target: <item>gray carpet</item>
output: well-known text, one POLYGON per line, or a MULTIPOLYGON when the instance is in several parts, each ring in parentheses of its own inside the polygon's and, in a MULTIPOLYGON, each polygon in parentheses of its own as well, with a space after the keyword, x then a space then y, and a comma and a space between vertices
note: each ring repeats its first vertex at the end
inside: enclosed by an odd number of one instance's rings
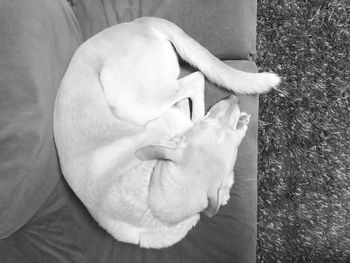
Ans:
POLYGON ((259 150, 259 176, 258 245, 257 262, 350 262, 350 62, 349 57, 350 35, 349 27, 350 9, 350 1, 296 1, 258 0, 258 58, 257 63, 261 70, 273 70, 285 78, 279 90, 260 96, 259 150))

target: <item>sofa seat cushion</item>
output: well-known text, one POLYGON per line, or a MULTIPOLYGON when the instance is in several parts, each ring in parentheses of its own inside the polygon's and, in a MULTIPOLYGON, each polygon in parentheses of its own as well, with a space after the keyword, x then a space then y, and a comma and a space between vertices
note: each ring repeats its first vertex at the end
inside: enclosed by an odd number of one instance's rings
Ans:
MULTIPOLYGON (((80 225, 81 233, 87 241, 86 256, 91 262, 108 263, 113 259, 117 262, 129 263, 136 263, 141 262, 148 263, 167 262, 165 263, 190 262, 202 263, 211 262, 223 263, 242 262, 254 262, 256 245, 256 195, 257 189, 256 182, 257 160, 257 130, 258 96, 239 96, 241 110, 251 114, 249 128, 240 146, 235 167, 235 182, 231 191, 231 197, 227 205, 221 207, 217 215, 211 218, 201 215, 200 221, 187 235, 183 240, 171 247, 158 250, 152 249, 143 249, 138 246, 117 241, 104 230, 100 228, 83 207, 79 200, 73 197, 71 204, 73 214, 80 225)), ((229 94, 206 82, 206 109, 210 108, 215 103, 229 94)), ((254 63, 249 61, 226 61, 231 67, 251 72, 256 72, 256 67, 254 63)), ((185 75, 194 70, 186 67, 181 74, 185 75)))

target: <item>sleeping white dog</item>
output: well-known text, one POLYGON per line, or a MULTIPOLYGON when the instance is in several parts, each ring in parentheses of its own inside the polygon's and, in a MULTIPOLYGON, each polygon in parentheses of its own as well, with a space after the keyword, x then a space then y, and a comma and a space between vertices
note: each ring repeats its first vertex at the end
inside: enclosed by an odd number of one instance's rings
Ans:
POLYGON ((156 18, 142 18, 130 23, 120 24, 105 30, 88 40, 79 47, 72 59, 57 94, 54 119, 54 133, 63 173, 68 183, 87 208, 96 221, 117 239, 147 247, 159 248, 171 245, 180 240, 199 219, 199 212, 204 210, 209 215, 214 215, 221 203, 225 204, 229 196, 228 191, 234 181, 232 172, 238 146, 247 128, 248 117, 244 114, 242 122, 238 121, 240 114, 236 99, 232 97, 217 104, 204 117, 204 77, 199 71, 178 80, 179 66, 175 49, 180 56, 203 72, 208 79, 221 86, 240 93, 261 93, 278 84, 279 78, 271 73, 254 74, 237 71, 225 65, 173 24, 165 20, 156 18), (183 108, 183 101, 189 98, 192 102, 191 119, 183 108))

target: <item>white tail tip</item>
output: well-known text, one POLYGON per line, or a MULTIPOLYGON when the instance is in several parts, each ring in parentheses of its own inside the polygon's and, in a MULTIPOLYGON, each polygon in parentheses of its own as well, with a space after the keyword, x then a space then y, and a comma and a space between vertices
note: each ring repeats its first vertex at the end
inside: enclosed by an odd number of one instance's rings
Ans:
POLYGON ((277 74, 273 73, 269 73, 265 72, 266 73, 261 73, 259 74, 261 78, 266 86, 271 88, 274 87, 278 86, 281 80, 279 76, 277 74))

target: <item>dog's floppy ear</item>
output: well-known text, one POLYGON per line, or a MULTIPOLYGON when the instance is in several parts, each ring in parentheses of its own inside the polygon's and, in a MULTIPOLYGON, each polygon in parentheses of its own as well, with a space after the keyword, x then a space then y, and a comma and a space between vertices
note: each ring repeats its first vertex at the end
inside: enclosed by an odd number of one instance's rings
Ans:
POLYGON ((143 161, 160 159, 163 160, 167 160, 171 161, 176 162, 181 158, 183 150, 184 147, 179 146, 177 142, 175 141, 162 141, 157 144, 144 147, 136 151, 136 156, 139 160, 143 161))
POLYGON ((221 186, 216 190, 218 191, 212 191, 212 193, 209 193, 208 196, 208 207, 203 211, 206 216, 211 217, 212 217, 217 214, 218 211, 221 205, 220 196, 220 194, 221 186))

